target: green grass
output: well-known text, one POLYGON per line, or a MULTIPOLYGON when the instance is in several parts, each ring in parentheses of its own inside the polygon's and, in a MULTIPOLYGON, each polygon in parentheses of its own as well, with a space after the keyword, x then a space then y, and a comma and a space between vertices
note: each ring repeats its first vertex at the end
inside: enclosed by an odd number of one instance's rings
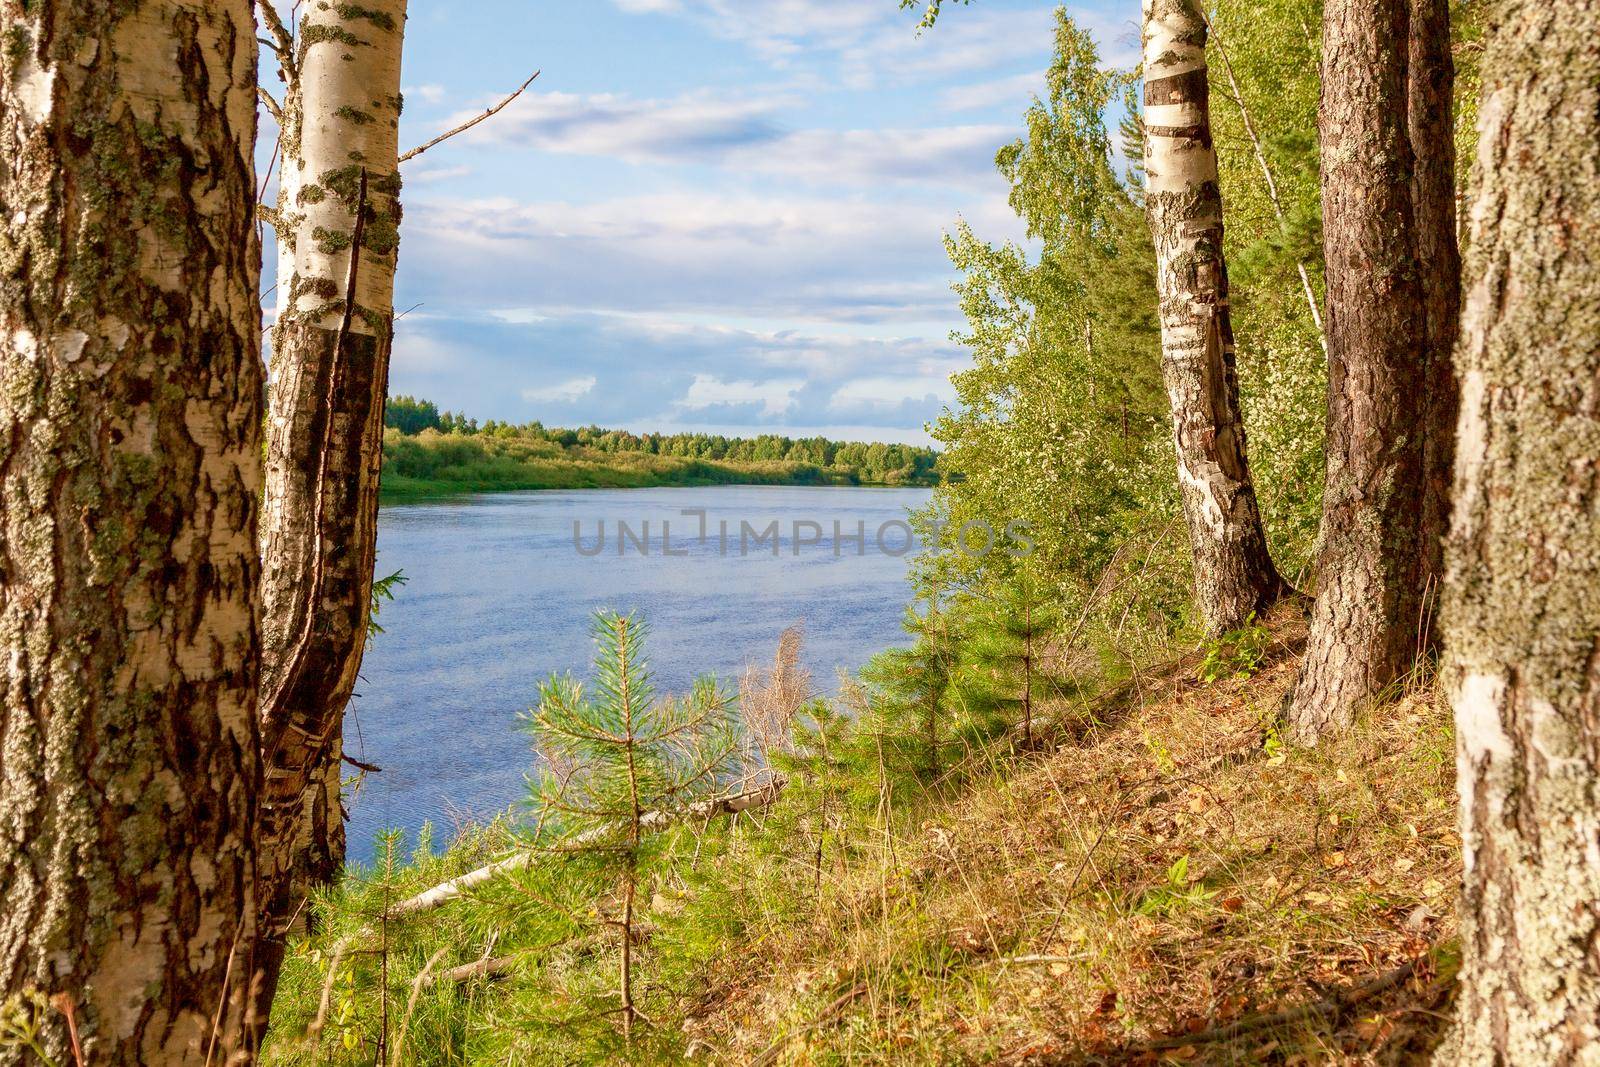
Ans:
POLYGON ((652 1021, 625 1044, 610 1017, 619 949, 616 935, 551 936, 550 908, 569 908, 570 857, 553 855, 482 885, 444 907, 381 922, 393 902, 527 846, 513 818, 466 830, 440 853, 430 842, 385 841, 376 866, 357 871, 317 905, 319 934, 291 945, 264 1063, 449 1063, 653 1063, 918 1064, 937 1062, 1193 1062, 1197 1063, 1414 1062, 1437 1036, 1452 967, 1453 887, 1459 876, 1449 712, 1425 687, 1410 691, 1322 750, 1284 753, 1263 743, 1262 720, 1294 679, 1304 624, 1272 622, 1256 675, 1203 681, 1199 652, 1181 656, 1091 696, 1053 698, 1040 716, 1044 744, 1019 751, 1006 736, 972 752, 937 782, 918 784, 887 773, 870 732, 846 720, 830 742, 795 733, 787 788, 768 810, 672 828, 664 834, 641 887, 641 931, 634 952, 641 1011, 652 1021), (1361 997, 1358 1011, 1276 1015, 1333 996, 1361 997), (1380 995, 1360 994, 1372 981, 1420 959, 1415 971, 1380 995), (451 972, 485 958, 500 961, 491 977, 451 972))

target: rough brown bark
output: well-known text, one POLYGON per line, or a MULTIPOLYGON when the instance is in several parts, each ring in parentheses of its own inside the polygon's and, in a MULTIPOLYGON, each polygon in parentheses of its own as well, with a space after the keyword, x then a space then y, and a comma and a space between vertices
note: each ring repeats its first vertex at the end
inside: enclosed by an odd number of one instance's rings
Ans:
MULTIPOLYGON (((68 1010, 88 1064, 224 1063, 252 1049, 246 997, 256 930, 251 838, 260 768, 256 717, 258 670, 256 542, 262 400, 258 297, 260 249, 254 233, 255 36, 248 0, 145 0, 141 4, 0 2, 0 519, 0 900, 0 999, 42 1025, 41 1045, 57 1063, 72 1063, 68 1010)), ((0 1063, 39 1062, 11 1043, 0 1047, 0 1063)))
MULTIPOLYGON (((1424 316, 1423 475, 1420 527, 1423 551, 1419 581, 1425 595, 1424 614, 1431 616, 1443 575, 1444 538, 1448 533, 1458 398, 1452 355, 1459 331, 1461 292, 1461 262, 1457 234, 1454 116, 1454 65, 1452 57, 1449 0, 1412 0, 1408 52, 1408 128, 1415 161, 1412 188, 1424 316)), ((1426 644, 1435 645, 1433 620, 1424 618, 1426 644)))
POLYGON ((343 867, 345 839, 339 797, 343 713, 355 686, 366 637, 374 560, 383 420, 392 332, 392 299, 400 217, 397 133, 400 108, 400 51, 405 19, 405 0, 370 0, 362 5, 309 5, 298 31, 296 49, 280 55, 286 80, 282 145, 284 197, 273 214, 280 243, 280 316, 274 326, 266 491, 262 523, 264 649, 262 726, 265 767, 260 840, 268 940, 261 953, 263 994, 270 995, 288 926, 303 910, 310 888, 332 882, 343 867))
POLYGON ((1412 199, 1413 157, 1407 128, 1409 0, 1328 0, 1324 8, 1323 83, 1320 124, 1329 353, 1326 481, 1317 565, 1317 595, 1303 667, 1287 709, 1289 733, 1301 743, 1313 743, 1325 732, 1347 727, 1360 710, 1414 665, 1423 596, 1418 582, 1424 551, 1418 518, 1424 485, 1423 408, 1428 385, 1423 358, 1425 313, 1412 199))
POLYGON ((1463 966, 1456 1037, 1440 1060, 1461 1064, 1563 1065, 1600 1063, 1600 166, 1600 7, 1591 0, 1503 0, 1491 7, 1470 221, 1468 287, 1459 357, 1463 387, 1444 621, 1455 712, 1465 881, 1462 915, 1463 966))
POLYGON ((1280 597, 1284 586, 1270 557, 1249 466, 1238 390, 1223 244, 1222 203, 1210 124, 1206 56, 1206 23, 1195 0, 1144 0, 1144 76, 1146 205, 1155 246, 1165 380, 1171 405, 1178 475, 1193 554, 1196 600, 1208 629, 1214 633, 1235 628, 1280 597))

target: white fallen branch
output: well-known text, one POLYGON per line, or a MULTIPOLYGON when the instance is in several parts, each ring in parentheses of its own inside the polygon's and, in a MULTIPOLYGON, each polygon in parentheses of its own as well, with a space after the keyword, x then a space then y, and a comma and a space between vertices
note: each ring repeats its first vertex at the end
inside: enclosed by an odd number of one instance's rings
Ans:
MULTIPOLYGON (((688 820, 705 821, 769 805, 777 799, 787 783, 783 777, 775 776, 768 782, 742 791, 705 800, 676 811, 650 811, 641 816, 641 829, 647 832, 660 832, 679 822, 688 820)), ((435 909, 503 875, 526 868, 538 857, 538 851, 524 851, 451 879, 392 906, 387 913, 391 920, 435 909)), ((566 851, 584 848, 614 831, 612 826, 596 828, 575 836, 563 846, 566 851)))

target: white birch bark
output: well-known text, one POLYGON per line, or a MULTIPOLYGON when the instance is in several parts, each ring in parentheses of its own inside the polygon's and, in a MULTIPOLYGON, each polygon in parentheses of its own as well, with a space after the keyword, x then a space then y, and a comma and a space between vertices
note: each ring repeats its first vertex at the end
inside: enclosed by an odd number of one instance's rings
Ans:
POLYGON ((356 682, 366 638, 375 547, 383 417, 392 336, 393 290, 399 235, 398 127, 405 0, 365 0, 361 3, 308 3, 287 60, 279 226, 281 314, 274 331, 266 490, 262 521, 263 685, 262 734, 265 768, 260 841, 266 917, 272 939, 260 953, 262 995, 270 995, 288 921, 300 913, 310 888, 337 878, 345 853, 339 790, 343 714, 356 682))
POLYGON ((1178 475, 1193 554, 1197 603, 1211 632, 1230 630, 1277 599, 1284 587, 1270 557, 1249 467, 1238 393, 1223 244, 1223 223, 1216 155, 1211 135, 1205 47, 1207 27, 1196 0, 1144 0, 1144 109, 1146 201, 1155 249, 1165 379, 1172 411, 1178 475))

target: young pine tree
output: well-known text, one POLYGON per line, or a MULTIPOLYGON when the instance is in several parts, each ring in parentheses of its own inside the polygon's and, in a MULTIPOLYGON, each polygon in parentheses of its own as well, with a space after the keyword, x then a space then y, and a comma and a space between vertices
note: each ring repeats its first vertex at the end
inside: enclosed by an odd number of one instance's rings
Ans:
POLYGON ((594 684, 589 689, 569 675, 553 677, 541 686, 539 706, 529 713, 526 726, 548 769, 531 783, 537 819, 536 848, 568 858, 566 890, 589 897, 594 922, 615 932, 619 946, 616 1007, 604 1013, 620 1015, 623 1037, 630 1040, 634 1023, 642 1018, 635 993, 633 947, 638 937, 636 900, 660 839, 652 833, 681 821, 719 794, 735 764, 737 745, 732 699, 709 677, 698 679, 687 696, 657 700, 643 652, 648 628, 634 616, 601 612, 592 626, 596 647, 594 684))
POLYGON ((1035 708, 1043 686, 1048 685, 1049 675, 1040 665, 1046 642, 1060 623, 1059 604, 1043 594, 1035 578, 1020 572, 996 584, 989 596, 978 602, 969 629, 969 657, 991 705, 1008 713, 1011 722, 1021 720, 1025 744, 1032 745, 1035 708))
POLYGON ((938 778, 943 768, 943 752, 951 742, 950 729, 952 686, 956 657, 947 621, 936 596, 930 594, 926 611, 908 608, 902 626, 916 641, 909 647, 890 649, 873 658, 861 672, 878 733, 895 769, 930 782, 938 778))

